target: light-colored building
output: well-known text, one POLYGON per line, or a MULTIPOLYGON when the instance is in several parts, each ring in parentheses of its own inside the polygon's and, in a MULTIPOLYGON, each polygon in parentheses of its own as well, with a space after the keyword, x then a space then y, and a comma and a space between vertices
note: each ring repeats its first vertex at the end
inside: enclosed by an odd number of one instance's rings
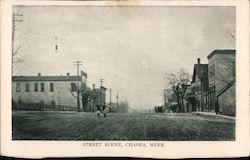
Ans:
POLYGON ((213 110, 217 113, 218 113, 235 116, 235 109, 236 105, 235 100, 236 99, 235 94, 235 50, 215 50, 207 56, 209 62, 208 67, 209 86, 208 97, 208 99, 209 109, 213 110))
MULTIPOLYGON (((64 76, 43 76, 39 73, 37 76, 12 76, 12 97, 13 105, 14 109, 25 109, 25 105, 33 104, 36 107, 40 105, 41 106, 51 106, 58 107, 62 106, 67 108, 71 108, 70 111, 76 109, 77 105, 77 100, 72 94, 76 95, 77 87, 84 89, 86 88, 87 74, 81 70, 81 76, 72 76, 68 73, 64 76), (23 108, 17 108, 21 106, 23 108)), ((38 108, 33 108, 34 109, 40 109, 38 108)), ((31 109, 32 111, 32 107, 28 109, 31 109)))

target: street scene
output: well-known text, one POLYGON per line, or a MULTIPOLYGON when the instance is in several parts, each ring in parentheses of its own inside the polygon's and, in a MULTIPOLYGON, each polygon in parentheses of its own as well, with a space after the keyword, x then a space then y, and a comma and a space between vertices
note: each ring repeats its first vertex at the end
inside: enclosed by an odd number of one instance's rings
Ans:
POLYGON ((97 119, 93 113, 52 112, 34 112, 20 111, 18 112, 13 112, 13 139, 18 140, 151 140, 184 141, 216 141, 223 140, 227 141, 234 140, 235 134, 235 121, 231 118, 207 115, 191 114, 164 114, 148 113, 144 114, 140 113, 110 113, 106 119, 97 119))
POLYGON ((152 6, 132 7, 107 6, 103 7, 93 6, 22 6, 13 6, 12 23, 12 140, 150 140, 173 141, 235 141, 236 95, 236 75, 235 22, 236 12, 234 7, 182 7, 166 6, 156 7, 152 6))

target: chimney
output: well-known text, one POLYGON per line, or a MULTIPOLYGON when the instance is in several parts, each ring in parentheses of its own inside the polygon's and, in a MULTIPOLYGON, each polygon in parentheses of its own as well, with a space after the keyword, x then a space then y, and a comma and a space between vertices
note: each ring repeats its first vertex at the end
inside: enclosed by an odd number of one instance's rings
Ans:
POLYGON ((197 59, 198 63, 199 65, 200 63, 200 58, 197 59))
POLYGON ((38 73, 38 76, 41 76, 41 73, 38 73))
POLYGON ((70 76, 70 73, 68 71, 67 76, 70 76))
POLYGON ((93 84, 93 90, 95 90, 95 84, 93 84))

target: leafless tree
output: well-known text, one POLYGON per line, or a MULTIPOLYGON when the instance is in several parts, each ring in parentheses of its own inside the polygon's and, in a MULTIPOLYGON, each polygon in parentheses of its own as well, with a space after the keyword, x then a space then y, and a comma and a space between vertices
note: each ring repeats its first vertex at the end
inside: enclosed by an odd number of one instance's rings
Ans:
POLYGON ((70 93, 71 93, 73 97, 77 99, 79 97, 73 92, 76 92, 81 97, 82 103, 83 111, 86 111, 86 107, 88 102, 88 100, 90 96, 90 91, 86 89, 86 85, 85 84, 81 84, 79 88, 79 90, 75 83, 72 83, 71 85, 71 89, 68 89, 70 93))
POLYGON ((189 80, 189 76, 188 72, 183 69, 179 69, 181 70, 177 73, 176 74, 172 73, 168 74, 167 77, 168 83, 168 87, 173 89, 173 91, 177 98, 178 108, 178 112, 185 112, 184 105, 184 98, 187 86, 188 86, 189 80))

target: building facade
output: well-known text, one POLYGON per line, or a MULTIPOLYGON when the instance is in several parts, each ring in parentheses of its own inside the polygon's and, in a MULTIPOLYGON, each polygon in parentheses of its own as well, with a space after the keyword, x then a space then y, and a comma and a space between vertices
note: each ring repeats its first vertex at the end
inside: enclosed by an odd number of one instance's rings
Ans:
POLYGON ((190 97, 191 102, 192 106, 192 111, 202 111, 209 110, 208 107, 208 64, 202 64, 200 63, 200 59, 198 58, 197 64, 194 65, 193 75, 192 79, 192 83, 191 87, 192 87, 191 91, 193 96, 192 98, 190 97))
POLYGON ((75 110, 77 106, 77 100, 72 94, 76 95, 77 88, 86 89, 87 75, 85 72, 81 71, 81 76, 72 76, 68 73, 64 76, 42 76, 40 73, 36 76, 12 76, 12 100, 14 109, 22 109, 39 110, 42 108, 37 108, 37 106, 43 107, 46 106, 52 106, 53 111, 59 109, 68 110, 75 110), (33 104, 33 109, 32 106, 27 108, 31 104, 33 104))
POLYGON ((217 113, 234 116, 235 114, 235 109, 236 105, 235 98, 236 100, 235 93, 235 50, 214 50, 213 52, 208 55, 208 69, 209 85, 208 98, 209 110, 213 110, 217 113))
POLYGON ((87 111, 93 112, 96 111, 97 107, 97 105, 103 106, 105 104, 107 108, 110 105, 106 104, 106 90, 107 90, 104 86, 100 86, 100 88, 95 88, 95 84, 93 84, 93 90, 89 89, 89 94, 87 95, 89 95, 87 107, 87 111))

